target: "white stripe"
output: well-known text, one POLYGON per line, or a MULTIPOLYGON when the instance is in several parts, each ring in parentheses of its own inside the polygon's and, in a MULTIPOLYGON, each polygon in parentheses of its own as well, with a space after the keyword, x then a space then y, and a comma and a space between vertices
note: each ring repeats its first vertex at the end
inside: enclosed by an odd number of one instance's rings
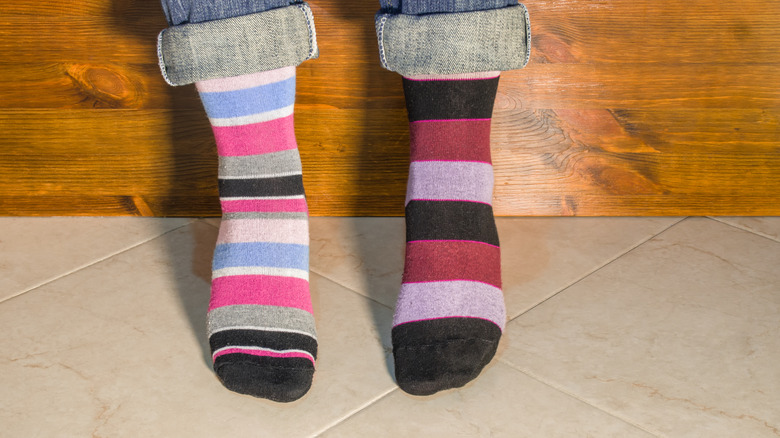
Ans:
POLYGON ((260 267, 228 267, 213 271, 212 275, 212 279, 228 276, 243 275, 258 275, 279 276, 292 277, 306 280, 307 282, 309 279, 309 271, 305 270, 290 268, 260 267))
POLYGON ((275 327, 269 327, 247 326, 231 326, 227 327, 224 327, 214 330, 209 333, 209 337, 214 334, 222 331, 229 330, 253 330, 264 331, 277 332, 294 333, 298 334, 305 335, 315 340, 317 340, 316 336, 312 335, 311 333, 299 330, 279 328, 275 327))
POLYGON ((268 121, 289 116, 289 115, 293 114, 294 104, 282 108, 265 112, 243 116, 227 118, 209 118, 210 122, 212 126, 222 127, 243 125, 268 121))
POLYGON ((284 172, 269 174, 250 174, 238 176, 219 176, 219 179, 240 179, 263 178, 270 178, 299 175, 303 175, 301 171, 291 171, 289 172, 284 172))
POLYGON ((223 196, 219 199, 226 200, 232 200, 230 201, 239 200, 270 200, 293 199, 305 199, 305 195, 294 195, 290 196, 278 196, 256 197, 227 197, 223 196))
POLYGON ((306 351, 302 350, 295 349, 285 350, 276 350, 254 346, 243 346, 236 345, 232 346, 227 346, 219 349, 213 352, 212 357, 216 357, 219 353, 225 350, 234 349, 242 349, 256 351, 264 351, 281 354, 290 353, 300 353, 310 357, 313 362, 315 360, 312 354, 306 351))

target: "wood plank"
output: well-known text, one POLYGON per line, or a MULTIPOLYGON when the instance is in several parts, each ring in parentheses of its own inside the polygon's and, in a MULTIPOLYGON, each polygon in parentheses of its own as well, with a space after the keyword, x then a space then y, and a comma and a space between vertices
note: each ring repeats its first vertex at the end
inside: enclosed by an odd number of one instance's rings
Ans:
MULTIPOLYGON (((532 60, 527 69, 503 73, 495 108, 492 139, 496 177, 495 208, 500 215, 698 215, 780 214, 780 31, 776 23, 780 1, 745 0, 738 7, 697 0, 683 3, 642 0, 527 0, 534 37, 532 60)), ((166 25, 158 2, 87 0, 75 4, 57 0, 40 4, 13 0, 0 8, 0 214, 48 215, 55 214, 217 215, 214 142, 194 87, 169 87, 161 79, 155 57, 156 34, 166 25)), ((380 69, 373 26, 374 2, 322 0, 313 3, 322 57, 298 67, 296 124, 311 211, 317 215, 402 215, 408 155, 408 134, 399 75, 380 69)))

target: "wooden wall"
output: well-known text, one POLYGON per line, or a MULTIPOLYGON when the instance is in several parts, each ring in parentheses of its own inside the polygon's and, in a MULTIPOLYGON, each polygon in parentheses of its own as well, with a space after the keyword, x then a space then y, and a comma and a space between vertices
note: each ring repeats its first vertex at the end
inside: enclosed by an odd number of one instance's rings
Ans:
MULTIPOLYGON (((619 0, 527 0, 532 20, 533 50, 528 68, 503 74, 494 114, 492 139, 496 176, 495 210, 502 215, 779 215, 780 205, 780 0, 743 2, 619 0)), ((120 0, 47 1, 9 0, 0 5, 0 215, 102 215, 207 216, 219 214, 216 187, 216 158, 210 129, 193 86, 169 88, 159 75, 155 53, 156 34, 166 25, 158 1, 120 0)), ((358 0, 312 0, 321 51, 321 59, 304 63, 298 70, 296 129, 304 164, 305 184, 313 215, 402 215, 408 155, 406 118, 399 76, 379 68, 372 18, 379 2, 358 0)))

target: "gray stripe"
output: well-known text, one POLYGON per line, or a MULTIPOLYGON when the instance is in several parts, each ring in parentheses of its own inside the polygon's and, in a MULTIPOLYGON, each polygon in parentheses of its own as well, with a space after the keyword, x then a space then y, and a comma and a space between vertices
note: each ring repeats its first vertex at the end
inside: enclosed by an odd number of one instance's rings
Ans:
POLYGON ((295 308, 257 305, 234 305, 232 306, 219 307, 210 311, 207 318, 207 333, 209 337, 215 332, 232 327, 239 327, 272 328, 278 330, 285 330, 305 333, 316 339, 316 333, 313 316, 307 311, 295 308))
POLYGON ((253 177, 272 176, 275 174, 301 173, 302 169, 299 152, 296 148, 288 150, 258 155, 240 156, 219 156, 219 177, 253 177))
POLYGON ((229 77, 271 70, 287 66, 296 66, 306 60, 318 57, 318 51, 312 13, 306 2, 242 16, 211 21, 174 26, 164 30, 158 35, 158 56, 162 74, 170 85, 184 85, 208 79, 229 77))
POLYGON ((521 68, 526 65, 530 51, 530 29, 527 10, 522 4, 498 9, 464 12, 415 15, 393 14, 376 14, 376 27, 382 67, 406 76, 422 74, 452 74, 491 71, 503 71, 521 68))
POLYGON ((301 212, 237 212, 233 213, 223 213, 223 219, 253 219, 257 218, 272 219, 300 219, 304 220, 308 218, 307 213, 301 212))

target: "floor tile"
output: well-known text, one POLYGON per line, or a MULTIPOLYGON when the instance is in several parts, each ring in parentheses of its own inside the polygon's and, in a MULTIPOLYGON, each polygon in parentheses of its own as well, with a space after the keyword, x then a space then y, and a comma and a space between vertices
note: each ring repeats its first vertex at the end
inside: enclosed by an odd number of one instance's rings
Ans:
POLYGON ((514 318, 644 241, 677 222, 679 218, 605 218, 499 218, 497 222, 502 249, 502 274, 508 317, 514 318))
POLYGON ((133 218, 129 217, 114 218, 60 217, 47 218, 5 217, 0 219, 0 301, 6 299, 72 271, 190 222, 190 219, 133 218))
POLYGON ((780 241, 780 217, 719 217, 714 219, 727 223, 777 241, 780 241))
POLYGON ((401 282, 405 241, 404 218, 388 218, 316 217, 310 219, 311 251, 311 270, 329 278, 334 281, 375 300, 393 309, 401 282))
MULTIPOLYGON (((509 318, 518 315, 679 220, 675 218, 497 218, 502 250, 502 274, 509 318)), ((390 307, 394 307, 402 276, 405 231, 403 218, 311 218, 311 262, 312 270, 390 307)))
POLYGON ((397 390, 325 433, 323 437, 413 437, 417 436, 450 438, 454 436, 471 437, 582 437, 590 436, 605 437, 653 437, 648 433, 534 380, 502 363, 497 363, 484 372, 479 378, 462 389, 452 390, 429 397, 414 397, 397 390))
POLYGON ((598 407, 661 434, 678 437, 780 436, 780 346, 780 269, 780 244, 710 219, 687 219, 508 324, 508 344, 502 358, 528 373, 598 407))
POLYGON ((310 436, 394 389, 389 352, 390 310, 315 274, 311 280, 320 346, 318 368, 312 390, 302 399, 290 404, 278 404, 233 393, 223 388, 211 371, 205 339, 205 316, 209 295, 210 260, 217 233, 215 228, 199 221, 0 304, 0 351, 0 422, 5 436, 272 436, 285 437, 310 436))

